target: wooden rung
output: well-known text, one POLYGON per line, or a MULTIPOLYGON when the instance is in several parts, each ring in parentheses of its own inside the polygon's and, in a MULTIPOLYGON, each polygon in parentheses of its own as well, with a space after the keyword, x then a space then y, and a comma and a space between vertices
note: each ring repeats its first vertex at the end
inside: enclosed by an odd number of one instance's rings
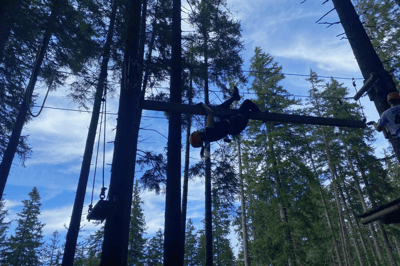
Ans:
MULTIPOLYGON (((280 122, 302 124, 309 124, 329 126, 347 127, 358 128, 365 128, 366 126, 365 122, 358 120, 342 119, 318 117, 297 115, 274 113, 270 113, 261 112, 257 113, 250 113, 250 119, 267 121, 274 122, 280 122)), ((148 110, 158 111, 173 112, 202 115, 206 114, 203 108, 199 106, 195 105, 180 104, 176 103, 167 102, 151 101, 146 100, 141 103, 140 108, 148 110)), ((228 109, 224 108, 212 107, 215 115, 234 115, 239 113, 239 110, 235 109, 228 109)))

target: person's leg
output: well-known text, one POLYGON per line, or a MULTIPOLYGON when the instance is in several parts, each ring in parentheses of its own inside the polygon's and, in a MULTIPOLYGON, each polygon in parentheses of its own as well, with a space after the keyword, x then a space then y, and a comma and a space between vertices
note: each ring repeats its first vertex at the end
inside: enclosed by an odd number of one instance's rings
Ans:
POLYGON ((207 106, 203 103, 198 104, 207 112, 207 122, 206 127, 211 128, 215 127, 214 126, 214 113, 211 108, 207 106))
POLYGON ((234 92, 230 98, 221 104, 216 107, 224 108, 228 108, 226 109, 230 108, 231 104, 235 101, 241 100, 240 99, 240 97, 239 92, 237 87, 235 86, 234 88, 234 92))
MULTIPOLYGON (((251 112, 261 112, 261 111, 258 106, 254 104, 251 100, 246 99, 241 105, 239 109, 239 112, 244 115, 248 115, 251 112)), ((266 112, 268 113, 268 109, 266 112)))

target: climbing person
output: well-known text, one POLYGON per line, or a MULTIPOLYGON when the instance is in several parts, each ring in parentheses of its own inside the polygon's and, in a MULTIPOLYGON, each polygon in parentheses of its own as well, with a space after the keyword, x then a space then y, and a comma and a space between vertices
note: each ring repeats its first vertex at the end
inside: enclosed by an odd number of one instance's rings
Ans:
MULTIPOLYGON (((205 147, 204 143, 208 144, 208 143, 217 141, 223 138, 225 142, 231 142, 227 135, 232 135, 232 136, 240 134, 247 126, 249 120, 249 116, 250 112, 260 112, 261 110, 250 100, 246 99, 239 108, 239 114, 232 116, 218 116, 219 120, 214 122, 214 113, 212 109, 203 103, 198 104, 206 111, 208 115, 205 129, 204 129, 191 133, 189 140, 192 147, 197 148, 201 147, 201 157, 204 157, 204 151, 205 147)), ((221 104, 216 107, 223 108, 230 108, 231 104, 235 101, 240 100, 239 90, 235 85, 233 95, 227 100, 221 104)))
POLYGON ((383 112, 378 122, 378 123, 373 122, 372 124, 378 132, 380 132, 385 129, 386 124, 388 126, 391 134, 400 137, 400 97, 399 93, 395 92, 392 92, 387 95, 387 100, 391 108, 390 108, 383 112))

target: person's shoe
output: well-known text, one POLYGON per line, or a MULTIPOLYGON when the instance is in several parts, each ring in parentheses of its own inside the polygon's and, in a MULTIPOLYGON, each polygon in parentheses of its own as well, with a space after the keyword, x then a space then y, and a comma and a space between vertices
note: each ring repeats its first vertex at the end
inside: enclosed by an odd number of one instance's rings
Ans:
POLYGON ((234 88, 234 92, 232 96, 233 100, 237 100, 236 101, 240 100, 241 97, 240 97, 238 88, 235 86, 234 88))
POLYGON ((205 103, 200 102, 202 103, 196 104, 202 107, 207 113, 208 114, 212 114, 214 113, 212 109, 204 104, 205 103))
POLYGON ((229 143, 231 143, 233 141, 228 138, 230 137, 225 137, 224 140, 224 142, 229 143))

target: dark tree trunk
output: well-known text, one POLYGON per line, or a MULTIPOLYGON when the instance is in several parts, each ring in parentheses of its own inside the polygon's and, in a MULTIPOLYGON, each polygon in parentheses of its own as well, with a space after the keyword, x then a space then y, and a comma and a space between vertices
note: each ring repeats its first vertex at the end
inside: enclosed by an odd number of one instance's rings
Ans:
MULTIPOLYGON (((378 76, 380 82, 377 82, 375 86, 368 93, 370 98, 374 103, 379 114, 380 114, 390 107, 386 100, 387 94, 391 92, 397 92, 395 84, 391 75, 385 71, 382 63, 374 49, 370 40, 350 0, 332 0, 346 34, 361 71, 364 79, 369 79, 372 73, 378 76)), ((392 145, 399 162, 400 162, 400 138, 393 138, 389 135, 389 140, 392 145)))
POLYGON ((242 231, 243 237, 243 244, 244 262, 244 266, 249 266, 248 247, 248 243, 247 224, 246 217, 245 200, 244 185, 242 171, 241 150, 241 143, 240 136, 237 141, 238 154, 239 172, 240 187, 241 207, 241 217, 242 227, 243 233, 242 231))
POLYGON ((104 90, 104 86, 107 76, 108 65, 114 29, 114 26, 118 1, 114 1, 112 9, 106 43, 105 43, 101 68, 99 76, 99 81, 97 85, 92 115, 85 147, 79 180, 75 199, 70 223, 66 237, 62 266, 73 266, 75 252, 79 231, 87 184, 89 175, 94 143, 95 141, 96 131, 99 119, 102 95, 104 90))
MULTIPOLYGON (((188 114, 187 119, 186 144, 185 151, 185 157, 184 176, 184 180, 182 198, 182 203, 181 226, 181 237, 182 247, 181 245, 182 251, 182 259, 184 262, 185 250, 185 240, 186 222, 187 206, 188 190, 189 168, 190 144, 189 140, 191 129, 191 124, 192 116, 188 114)), ((189 104, 190 106, 192 103, 192 72, 190 69, 190 75, 189 80, 190 80, 188 96, 189 104)))
MULTIPOLYGON (((206 154, 205 163, 205 237, 206 241, 205 246, 205 266, 212 266, 213 264, 212 229, 212 198, 211 191, 212 187, 211 178, 211 152, 210 145, 207 145, 205 152, 208 156, 206 154)), ((204 40, 204 88, 204 94, 205 104, 209 106, 209 92, 208 69, 208 35, 205 28, 205 21, 203 21, 203 32, 202 32, 204 40)), ((205 4, 202 0, 202 7, 204 8, 205 4)))
MULTIPOLYGON (((181 234, 181 113, 179 112, 169 112, 168 152, 167 157, 167 176, 166 195, 164 245, 164 265, 179 266, 183 265, 181 234)), ((170 90, 170 102, 175 103, 181 103, 181 73, 182 69, 181 54, 181 0, 173 0, 172 31, 171 77, 170 90)))
POLYGON ((127 37, 125 45, 123 70, 117 124, 109 192, 108 196, 110 201, 114 202, 114 208, 106 220, 104 231, 104 238, 100 265, 105 266, 113 265, 118 266, 123 266, 127 265, 127 257, 129 234, 129 229, 135 167, 138 136, 142 112, 139 108, 139 104, 143 99, 144 95, 140 85, 141 70, 139 55, 140 19, 140 1, 136 0, 131 0, 128 4, 127 37))
POLYGON ((46 30, 44 34, 42 44, 38 51, 36 60, 33 68, 31 77, 28 85, 26 89, 25 95, 19 109, 16 121, 7 147, 4 152, 2 161, 0 165, 0 198, 2 198, 4 190, 13 160, 17 149, 23 126, 27 118, 28 107, 29 107, 33 92, 41 66, 43 62, 45 54, 49 44, 50 39, 52 35, 53 25, 57 15, 57 11, 55 7, 53 7, 48 22, 46 30))
MULTIPOLYGON (((141 66, 140 75, 140 82, 142 82, 143 73, 144 67, 143 62, 144 64, 144 54, 146 39, 146 29, 147 9, 147 0, 142 0, 142 9, 141 20, 140 33, 139 48, 140 46, 139 55, 139 65, 141 66)), ((144 87, 143 89, 142 87, 143 91, 145 91, 144 87)))

